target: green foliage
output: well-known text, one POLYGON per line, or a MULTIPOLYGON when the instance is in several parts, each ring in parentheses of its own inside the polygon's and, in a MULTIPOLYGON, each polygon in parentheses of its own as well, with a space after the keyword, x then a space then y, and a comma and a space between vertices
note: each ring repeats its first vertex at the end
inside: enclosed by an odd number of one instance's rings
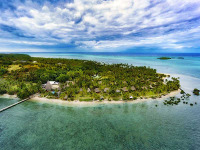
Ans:
POLYGON ((20 61, 21 60, 26 61, 30 61, 31 59, 32 58, 28 55, 24 54, 0 54, 0 60, 6 61, 10 61, 10 62, 18 60, 20 61))
POLYGON ((32 94, 27 90, 29 89, 26 88, 19 90, 17 94, 17 97, 21 99, 29 98, 28 97, 32 94))
POLYGON ((200 89, 199 91, 196 87, 193 91, 193 94, 198 96, 200 92, 200 89))
POLYGON ((0 94, 6 94, 8 92, 4 89, 0 88, 0 94))
POLYGON ((6 69, 2 69, 4 68, 0 69, 0 76, 1 76, 7 73, 9 71, 6 69))
POLYGON ((80 98, 79 101, 93 101, 93 99, 91 98, 80 98))
POLYGON ((128 93, 124 93, 122 97, 123 100, 129 100, 129 94, 128 93))
POLYGON ((180 94, 184 94, 185 93, 182 89, 180 93, 180 94))

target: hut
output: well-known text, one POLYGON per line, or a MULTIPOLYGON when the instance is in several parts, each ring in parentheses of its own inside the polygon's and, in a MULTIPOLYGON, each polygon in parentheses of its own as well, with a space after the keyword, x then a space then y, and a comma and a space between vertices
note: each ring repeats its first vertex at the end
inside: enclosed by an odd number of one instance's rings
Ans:
POLYGON ((109 88, 105 88, 104 91, 106 94, 109 90, 109 88))
POLYGON ((88 87, 87 92, 90 93, 91 91, 90 87, 89 89, 88 87))
POLYGON ((116 91, 116 93, 120 93, 121 92, 118 88, 116 91))
POLYGON ((102 81, 98 81, 98 84, 102 84, 102 81))
POLYGON ((133 86, 131 86, 131 90, 134 91, 137 89, 133 86))
POLYGON ((122 91, 127 92, 128 92, 128 88, 127 87, 123 87, 122 90, 122 91))
POLYGON ((94 89, 95 93, 100 93, 101 92, 99 88, 96 88, 94 89))
POLYGON ((130 99, 133 99, 133 96, 130 96, 130 99))

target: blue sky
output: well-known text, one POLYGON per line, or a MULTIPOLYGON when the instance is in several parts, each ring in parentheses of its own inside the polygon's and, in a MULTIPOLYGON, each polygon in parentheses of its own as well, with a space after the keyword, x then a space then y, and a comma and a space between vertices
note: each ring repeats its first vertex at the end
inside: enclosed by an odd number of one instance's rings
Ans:
POLYGON ((200 0, 66 0, 0 0, 0 52, 57 52, 75 52, 79 51, 84 52, 148 52, 200 52, 200 0))

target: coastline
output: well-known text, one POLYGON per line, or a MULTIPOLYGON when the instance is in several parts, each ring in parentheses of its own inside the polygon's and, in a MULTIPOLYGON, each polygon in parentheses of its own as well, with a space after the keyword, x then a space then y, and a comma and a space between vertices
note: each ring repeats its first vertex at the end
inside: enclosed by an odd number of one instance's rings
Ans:
POLYGON ((110 101, 106 100, 100 101, 90 101, 92 102, 80 101, 76 100, 72 101, 67 101, 59 99, 50 99, 36 96, 31 98, 29 101, 37 102, 42 103, 48 103, 61 105, 76 106, 88 106, 102 104, 113 104, 130 103, 139 103, 149 101, 159 100, 163 100, 163 99, 175 96, 180 93, 180 88, 179 90, 173 91, 170 93, 166 95, 161 97, 162 98, 151 99, 153 98, 141 99, 131 100, 131 101, 129 100, 125 101, 119 100, 121 101, 110 101))
POLYGON ((16 98, 17 99, 18 98, 17 95, 15 95, 3 94, 4 95, 0 95, 0 97, 5 98, 16 98))

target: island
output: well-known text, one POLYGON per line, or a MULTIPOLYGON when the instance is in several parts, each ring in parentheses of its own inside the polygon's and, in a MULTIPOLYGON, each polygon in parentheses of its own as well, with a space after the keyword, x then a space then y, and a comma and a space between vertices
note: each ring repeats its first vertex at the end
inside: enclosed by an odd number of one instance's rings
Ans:
POLYGON ((178 57, 178 59, 184 59, 184 57, 178 57))
POLYGON ((200 92, 200 90, 196 88, 193 90, 193 94, 198 96, 200 92))
POLYGON ((168 60, 172 58, 169 57, 160 57, 156 59, 164 60, 168 60))
POLYGON ((37 95, 49 99, 59 99, 67 101, 105 101, 103 100, 112 101, 134 100, 139 98, 143 99, 152 98, 157 98, 170 93, 176 91, 180 88, 180 83, 178 79, 173 77, 169 78, 167 74, 157 73, 156 69, 144 66, 136 66, 125 64, 108 64, 101 62, 71 59, 32 57, 25 54, 0 54, 0 94, 17 95, 18 98, 23 99, 27 98, 33 95, 37 95))

